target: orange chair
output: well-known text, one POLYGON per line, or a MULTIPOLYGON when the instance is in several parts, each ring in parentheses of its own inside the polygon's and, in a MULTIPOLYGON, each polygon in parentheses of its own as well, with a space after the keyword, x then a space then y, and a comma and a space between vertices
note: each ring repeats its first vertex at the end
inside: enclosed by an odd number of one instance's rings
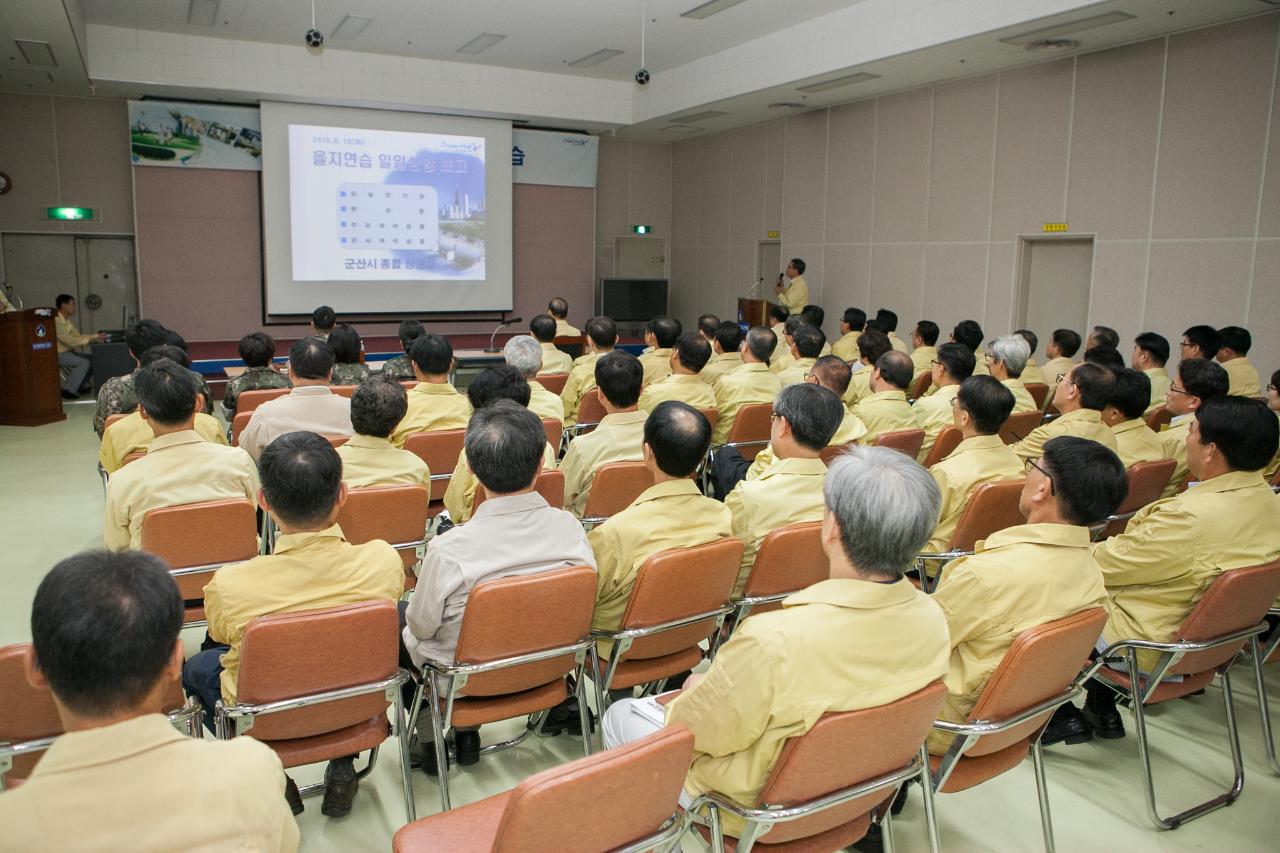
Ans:
POLYGON ((582 519, 583 524, 589 528, 597 525, 630 506, 641 493, 653 485, 653 477, 642 461, 624 461, 605 464, 596 469, 582 519))
POLYGON ((932 375, 931 371, 925 371, 911 383, 907 395, 908 399, 913 401, 922 398, 932 384, 932 375))
POLYGON ((292 388, 281 388, 250 390, 242 392, 236 400, 236 413, 237 417, 242 414, 249 415, 259 406, 264 403, 290 393, 292 388))
POLYGON ((906 429, 882 433, 875 437, 873 444, 879 447, 887 447, 901 452, 914 459, 918 457, 924 438, 924 431, 920 429, 906 429))
POLYGON ((1080 663, 1087 660, 1106 623, 1106 611, 1097 606, 1020 632, 987 682, 965 723, 934 722, 934 729, 956 735, 945 755, 929 757, 932 787, 937 794, 963 791, 1018 766, 1030 750, 1033 761, 1045 848, 1050 853, 1055 849, 1040 738, 1054 711, 1081 693, 1080 663))
POLYGON ((540 374, 536 376, 534 380, 541 384, 545 389, 558 396, 562 393, 569 374, 567 373, 556 373, 540 374))
MULTIPOLYGON (((838 850, 848 847, 866 835, 873 811, 893 795, 893 789, 915 778, 925 790, 926 825, 932 853, 938 853, 932 794, 926 782, 928 771, 924 759, 924 744, 931 724, 946 697, 946 688, 939 680, 909 695, 881 706, 852 711, 826 713, 805 733, 787 740, 753 808, 746 808, 716 793, 703 794, 692 803, 689 812, 715 853, 760 849, 791 853, 838 850), (745 822, 737 838, 725 837, 721 830, 721 812, 731 813, 745 822)), ((892 820, 887 809, 881 821, 886 850, 892 850, 892 820)))
POLYGON ((711 637, 711 646, 706 656, 713 658, 720 630, 733 605, 728 603, 741 563, 743 545, 739 539, 728 537, 701 545, 667 550, 652 555, 640 566, 630 598, 617 631, 592 631, 599 655, 604 643, 613 643, 607 658, 602 656, 595 674, 598 708, 603 711, 608 690, 663 683, 669 677, 693 668, 705 657, 699 643, 711 637))
POLYGON ((239 438, 250 421, 252 414, 249 412, 237 411, 232 420, 230 427, 229 441, 232 446, 238 446, 239 438))
POLYGON ((744 459, 751 460, 770 442, 772 420, 773 402, 744 405, 738 410, 724 447, 732 447, 738 449, 744 459))
POLYGON ((606 415, 598 388, 590 388, 580 399, 576 424, 565 429, 570 441, 579 435, 593 431, 606 415))
POLYGON ((951 454, 964 438, 961 432, 956 426, 947 426, 939 433, 924 460, 923 467, 929 468, 941 461, 951 454))
POLYGON ((1158 433, 1167 425, 1172 421, 1173 414, 1166 406, 1162 404, 1145 416, 1145 422, 1149 428, 1158 433))
POLYGON ((349 441, 350 436, 338 435, 322 435, 335 449, 343 445, 349 441))
POLYGON ((752 611, 763 612, 780 609, 782 599, 829 577, 829 564, 820 542, 821 521, 793 523, 774 529, 760 543, 741 595, 731 601, 734 608, 734 625, 740 624, 752 611))
MULTIPOLYGON (((1180 627, 1173 641, 1166 643, 1125 639, 1110 644, 1091 669, 1090 674, 1130 701, 1136 725, 1148 816, 1158 829, 1175 829, 1181 824, 1234 802, 1243 790, 1244 772, 1236 726, 1230 671, 1246 643, 1249 647, 1257 685, 1263 685, 1258 637, 1267 627, 1262 619, 1280 592, 1280 559, 1264 565, 1225 571, 1214 579, 1180 627), (1222 794, 1165 819, 1157 809, 1146 726, 1146 706, 1180 698, 1206 687, 1217 673, 1221 676, 1228 738, 1235 773, 1232 787, 1222 794), (1160 652, 1158 661, 1147 676, 1134 680, 1129 673, 1139 672, 1137 658, 1139 649, 1160 652), (1180 683, 1162 680, 1169 675, 1182 675, 1180 683), (1123 661, 1124 669, 1111 667, 1123 661)), ((1264 715, 1265 734, 1270 741, 1269 726, 1264 715)), ((1265 709, 1265 691, 1260 696, 1260 706, 1265 709)))
POLYGON ((714 408, 703 408, 698 410, 707 420, 713 432, 718 422, 718 410, 714 408))
POLYGON ((553 340, 553 345, 558 349, 575 359, 581 356, 584 352, 587 345, 587 338, 584 334, 580 336, 556 336, 553 340))
MULTIPOLYGON (((550 710, 570 695, 564 676, 575 674, 575 692, 582 721, 588 720, 585 673, 588 659, 595 665, 595 649, 589 632, 596 592, 596 574, 590 566, 571 567, 481 582, 468 596, 453 660, 426 660, 410 717, 409 731, 415 730, 425 691, 438 768, 446 768, 446 734, 450 726, 474 726, 550 710)), ((514 739, 481 748, 482 755, 521 744, 532 729, 528 727, 514 739)), ((447 773, 438 774, 442 812, 451 809, 447 773)), ((591 732, 584 726, 582 738, 584 753, 591 753, 591 732)))
POLYGON ((946 561, 973 554, 976 543, 986 539, 994 532, 1026 522, 1019 508, 1019 501, 1025 482, 1024 478, 984 483, 971 494, 946 551, 921 553, 917 557, 916 565, 923 590, 929 593, 941 581, 942 565, 938 568, 931 582, 923 564, 927 560, 946 561))
POLYGON ((398 830, 393 840, 393 853, 540 853, 553 850, 591 851, 666 850, 677 843, 685 828, 677 803, 692 756, 693 737, 684 726, 673 726, 632 743, 535 774, 511 790, 460 808, 426 817, 398 830))
POLYGON ((1014 413, 1006 419, 999 432, 999 436, 1006 445, 1011 445, 1025 438, 1028 434, 1041 425, 1044 415, 1038 410, 1026 412, 1014 413))
MULTIPOLYGON (((562 508, 564 504, 565 479, 563 473, 557 470, 543 470, 539 474, 535 487, 536 491, 543 496, 549 505, 555 508, 562 508)), ((487 499, 487 493, 483 484, 478 484, 472 508, 472 515, 487 499)))
POLYGON ((1044 383, 1025 383, 1024 387, 1032 397, 1038 410, 1044 411, 1046 403, 1048 397, 1048 385, 1044 383))
POLYGON ((426 543, 425 534, 428 517, 428 493, 424 486, 413 484, 405 484, 354 489, 349 490, 346 501, 339 511, 337 522, 347 540, 353 544, 362 544, 379 539, 392 544, 402 558, 405 574, 405 591, 416 586, 416 571, 419 560, 419 549, 426 543))
MULTIPOLYGON (((241 642, 241 660, 237 680, 237 703, 228 707, 219 700, 213 712, 218 739, 248 736, 267 744, 278 755, 285 769, 370 751, 368 766, 357 774, 361 779, 374 769, 379 747, 393 733, 399 742, 406 820, 415 820, 409 753, 409 736, 400 688, 411 676, 398 666, 399 625, 396 604, 382 599, 323 609, 274 614, 256 618, 248 624, 241 642), (388 724, 387 709, 394 704, 394 712, 388 724)), ((320 783, 299 787, 302 797, 317 793, 325 787, 320 783)))
POLYGON ((1129 519, 1144 507, 1160 498, 1171 477, 1176 465, 1173 459, 1136 463, 1127 470, 1128 490, 1126 498, 1112 515, 1104 523, 1094 527, 1094 542, 1124 533, 1129 519))
POLYGON ((146 455, 147 451, 143 450, 138 451, 134 451, 126 455, 122 460, 121 465, 122 467, 140 459, 146 455))
POLYGON ((106 429, 111 427, 112 425, 125 418, 130 413, 115 413, 107 416, 104 421, 104 434, 106 429))
POLYGON ((464 445, 465 429, 455 429, 429 432, 413 433, 407 436, 404 447, 425 461, 431 473, 431 485, 429 517, 436 517, 443 509, 443 498, 464 445))
POLYGON ((334 394, 350 399, 359 385, 336 385, 331 387, 330 389, 334 394))
POLYGON ((542 421, 547 439, 548 443, 554 451, 561 446, 562 436, 564 427, 562 422, 551 418, 543 418, 542 421))
POLYGON ((224 565, 252 559, 259 554, 256 508, 249 500, 241 498, 208 501, 153 509, 144 516, 141 533, 141 549, 161 558, 167 562, 185 602, 184 626, 205 624, 203 591, 217 569, 224 565))
POLYGON ((836 445, 829 445, 821 450, 818 456, 829 468, 835 460, 848 451, 852 447, 858 443, 855 441, 836 445))

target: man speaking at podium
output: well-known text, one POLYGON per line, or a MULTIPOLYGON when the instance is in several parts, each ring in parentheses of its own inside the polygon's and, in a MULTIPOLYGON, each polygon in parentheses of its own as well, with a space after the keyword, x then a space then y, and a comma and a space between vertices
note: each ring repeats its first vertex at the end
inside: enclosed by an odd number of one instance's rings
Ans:
POLYGON ((784 273, 780 274, 774 289, 780 303, 789 310, 791 314, 798 314, 808 304, 809 298, 808 288, 803 276, 806 266, 805 262, 799 258, 793 258, 789 263, 784 273))
POLYGON ((55 324, 58 349, 58 360, 60 367, 67 368, 68 372, 62 384, 62 396, 67 399, 77 399, 81 387, 87 379, 91 364, 87 357, 75 351, 75 348, 97 341, 106 341, 106 334, 90 335, 81 334, 71 320, 77 309, 76 299, 68 294, 59 294, 55 300, 56 315, 55 324))

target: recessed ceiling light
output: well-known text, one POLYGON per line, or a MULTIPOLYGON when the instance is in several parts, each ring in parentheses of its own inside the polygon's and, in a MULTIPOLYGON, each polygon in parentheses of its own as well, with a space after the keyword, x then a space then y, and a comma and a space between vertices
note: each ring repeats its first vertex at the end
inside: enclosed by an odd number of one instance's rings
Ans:
POLYGON ((568 63, 570 66, 582 68, 591 67, 606 61, 622 54, 625 51, 612 49, 602 49, 593 53, 568 63))
POLYGON ((504 34, 497 34, 484 32, 457 49, 457 53, 469 54, 473 55, 481 53, 506 38, 504 34))
POLYGON ((57 62, 47 42, 15 39, 15 43, 28 64, 37 66, 56 67, 57 62))
POLYGON ((797 91, 808 93, 815 93, 822 92, 875 79, 879 79, 880 75, 865 72, 861 72, 803 86, 797 87, 797 91))
POLYGON ((691 124, 711 118, 727 115, 727 112, 714 110, 708 110, 702 112, 681 116, 671 119, 673 124, 691 124))
POLYGON ((190 0, 187 20, 189 24, 204 26, 212 26, 216 21, 219 5, 219 0, 190 0))
POLYGON ((767 108, 776 110, 781 109, 805 109, 808 105, 798 102, 775 102, 767 105, 767 108))
POLYGON ((1032 52, 1041 52, 1046 53, 1070 51, 1080 47, 1081 43, 1077 40, 1056 38, 1054 39, 1044 39, 1032 42, 1025 45, 1026 50, 1032 52))
POLYGON ((347 14, 330 35, 330 38, 342 40, 351 40, 357 37, 368 25, 372 19, 368 17, 347 14))
POLYGON ((675 124, 660 128, 660 132, 666 133, 687 134, 691 134, 701 132, 703 128, 681 125, 673 125, 675 124))
POLYGON ((693 19, 704 19, 710 16, 726 10, 745 1, 743 0, 710 0, 681 13, 681 16, 693 19))
POLYGON ((1115 11, 1028 31, 999 39, 1002 42, 1014 45, 1024 45, 1031 42, 1049 39, 1112 24, 1134 19, 1134 15, 1123 12, 1115 11))

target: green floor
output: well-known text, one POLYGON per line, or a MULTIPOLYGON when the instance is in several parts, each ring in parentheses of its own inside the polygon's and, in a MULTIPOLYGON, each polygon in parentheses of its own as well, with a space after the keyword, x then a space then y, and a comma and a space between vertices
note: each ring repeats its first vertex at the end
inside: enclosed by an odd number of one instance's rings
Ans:
MULTIPOLYGON (((1048 749, 1046 765, 1059 851, 1272 851, 1280 848, 1280 779, 1268 770, 1259 726, 1256 696, 1246 668, 1238 668, 1236 682, 1237 710, 1246 767, 1246 791, 1235 805, 1170 832, 1156 832, 1145 822, 1135 738, 1048 749)), ((72 404, 67 422, 36 428, 0 427, 0 520, 6 552, 0 568, 0 644, 29 640, 29 604, 42 574, 60 558, 101 544, 102 490, 96 470, 97 442, 91 427, 92 404, 72 404)), ((1154 758, 1162 806, 1166 812, 1180 810, 1193 800, 1206 799, 1229 783, 1230 759, 1226 754, 1220 689, 1214 685, 1203 696, 1162 705, 1149 714, 1154 758)), ((958 851, 1036 851, 1041 845, 1033 775, 1029 761, 1009 773, 970 791, 938 797, 938 810, 943 849, 958 851)), ((300 823, 306 851, 389 850, 391 836, 404 820, 396 756, 388 748, 358 796, 352 815, 337 821, 319 815, 319 800, 309 799, 300 823)), ((485 757, 479 765, 450 774, 455 806, 514 787, 523 777, 579 756, 578 740, 566 736, 526 742, 526 746, 485 757)), ((899 851, 927 850, 918 790, 895 827, 899 851)), ((433 779, 414 774, 417 814, 424 816, 438 810, 438 789, 433 779)), ((511 737, 523 724, 516 722, 484 728, 486 742, 511 737)), ((1280 666, 1271 666, 1268 690, 1275 713, 1280 717, 1280 666)), ((295 771, 299 783, 319 781, 321 766, 295 771)), ((185 638, 190 650, 199 643, 200 632, 190 631, 185 638)))

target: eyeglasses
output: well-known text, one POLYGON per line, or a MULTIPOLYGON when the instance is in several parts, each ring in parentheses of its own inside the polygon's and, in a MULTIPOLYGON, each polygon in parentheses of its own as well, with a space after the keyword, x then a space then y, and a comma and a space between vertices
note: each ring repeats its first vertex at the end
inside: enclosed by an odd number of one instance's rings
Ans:
POLYGON ((950 400, 951 407, 956 409, 961 408, 961 404, 957 395, 950 400))
POLYGON ((1184 340, 1179 343, 1180 348, 1185 349, 1192 348, 1196 346, 1194 343, 1184 340))
POLYGON ((1266 387, 1266 391, 1273 392, 1278 390, 1276 384, 1268 384, 1266 387))
POLYGON ((932 359, 930 362, 931 367, 934 366, 941 364, 942 363, 935 359, 932 359))
POLYGON ((1179 394, 1190 396, 1195 396, 1184 389, 1180 388, 1175 385, 1171 384, 1169 390, 1170 393, 1174 393, 1179 394))
POLYGON ((1025 470, 1029 474, 1033 469, 1038 471, 1048 479, 1052 495, 1056 497, 1056 492, 1052 475, 1038 464, 1036 458, 1028 458, 1025 463, 1025 470))

